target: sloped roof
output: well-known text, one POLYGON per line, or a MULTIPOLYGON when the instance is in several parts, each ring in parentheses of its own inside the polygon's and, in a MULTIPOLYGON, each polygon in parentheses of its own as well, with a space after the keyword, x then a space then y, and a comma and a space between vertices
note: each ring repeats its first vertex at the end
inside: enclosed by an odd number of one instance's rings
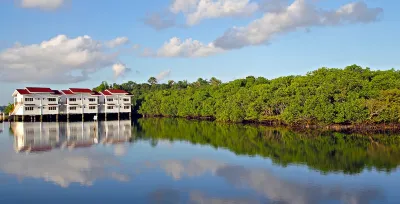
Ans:
POLYGON ((61 92, 65 94, 66 95, 74 95, 74 93, 69 90, 62 90, 61 92))
POLYGON ((90 93, 91 95, 92 92, 93 91, 87 88, 69 88, 70 91, 74 93, 90 93))
POLYGON ((115 89, 108 89, 105 91, 107 91, 112 94, 129 94, 129 93, 123 90, 115 89))
POLYGON ((43 87, 26 87, 25 89, 31 93, 53 93, 53 90, 49 89, 51 88, 43 87))
POLYGON ((28 91, 25 89, 16 89, 16 90, 19 94, 24 95, 30 94, 29 91, 28 91))
POLYGON ((112 94, 106 90, 101 92, 104 96, 111 96, 112 94))

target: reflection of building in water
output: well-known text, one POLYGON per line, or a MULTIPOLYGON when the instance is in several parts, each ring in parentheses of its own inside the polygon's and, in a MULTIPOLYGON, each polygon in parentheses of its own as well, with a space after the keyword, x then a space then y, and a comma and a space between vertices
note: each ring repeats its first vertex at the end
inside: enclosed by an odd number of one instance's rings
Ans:
POLYGON ((14 135, 14 145, 17 152, 32 152, 49 151, 54 148, 66 148, 89 147, 96 144, 100 141, 111 144, 125 142, 127 142, 131 136, 131 122, 129 121, 116 121, 94 122, 57 123, 30 123, 16 122, 11 124, 11 129, 14 135))
POLYGON ((65 139, 62 144, 63 149, 65 147, 71 148, 82 147, 89 147, 97 143, 99 135, 98 134, 98 124, 95 122, 77 122, 73 123, 62 123, 61 127, 62 133, 65 133, 65 139))
POLYGON ((38 151, 48 151, 55 147, 59 147, 60 137, 60 132, 59 123, 25 123, 19 122, 17 123, 12 123, 11 128, 14 134, 15 148, 17 152, 24 151, 29 151, 27 152, 33 151, 37 152, 38 151))
POLYGON ((102 136, 101 139, 101 143, 106 144, 124 143, 128 141, 132 135, 131 126, 131 121, 107 121, 99 123, 101 124, 99 129, 102 136))

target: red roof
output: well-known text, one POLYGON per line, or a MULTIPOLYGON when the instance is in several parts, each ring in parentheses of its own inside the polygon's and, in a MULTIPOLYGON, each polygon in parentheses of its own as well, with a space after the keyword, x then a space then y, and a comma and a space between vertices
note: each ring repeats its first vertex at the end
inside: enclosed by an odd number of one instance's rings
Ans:
POLYGON ((63 90, 60 92, 62 92, 66 95, 72 95, 75 93, 73 93, 69 90, 63 90))
POLYGON ((113 89, 107 89, 106 91, 110 92, 112 94, 129 94, 129 93, 123 90, 113 89))
POLYGON ((104 91, 101 92, 101 93, 106 96, 111 96, 112 94, 106 90, 104 91))
POLYGON ((43 88, 39 87, 26 87, 26 91, 27 90, 31 93, 54 93, 52 92, 54 91, 49 88, 41 87, 43 88))
POLYGON ((87 88, 69 88, 70 91, 74 93, 92 93, 92 90, 91 90, 87 88))
POLYGON ((62 93, 58 90, 52 90, 54 95, 62 95, 62 93))
POLYGON ((24 95, 30 94, 27 90, 23 89, 16 89, 16 90, 19 94, 24 95))

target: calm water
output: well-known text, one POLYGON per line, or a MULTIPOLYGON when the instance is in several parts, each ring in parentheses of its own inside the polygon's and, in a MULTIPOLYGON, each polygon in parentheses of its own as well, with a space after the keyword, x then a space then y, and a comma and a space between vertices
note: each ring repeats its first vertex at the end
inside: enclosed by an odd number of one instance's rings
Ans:
POLYGON ((400 173, 398 167, 400 163, 400 136, 383 134, 370 136, 341 134, 337 133, 297 133, 284 129, 238 125, 224 125, 216 123, 170 119, 141 119, 132 123, 128 121, 92 123, 13 123, 10 128, 8 123, 0 124, 0 203, 249 203, 293 203, 297 204, 320 203, 400 203, 400 173))

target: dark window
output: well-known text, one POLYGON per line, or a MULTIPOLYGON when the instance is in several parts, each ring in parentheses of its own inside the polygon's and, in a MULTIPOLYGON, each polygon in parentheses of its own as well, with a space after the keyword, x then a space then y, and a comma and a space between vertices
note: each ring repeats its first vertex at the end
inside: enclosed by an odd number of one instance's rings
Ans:
POLYGON ((25 107, 25 111, 33 111, 34 109, 34 107, 25 107))

